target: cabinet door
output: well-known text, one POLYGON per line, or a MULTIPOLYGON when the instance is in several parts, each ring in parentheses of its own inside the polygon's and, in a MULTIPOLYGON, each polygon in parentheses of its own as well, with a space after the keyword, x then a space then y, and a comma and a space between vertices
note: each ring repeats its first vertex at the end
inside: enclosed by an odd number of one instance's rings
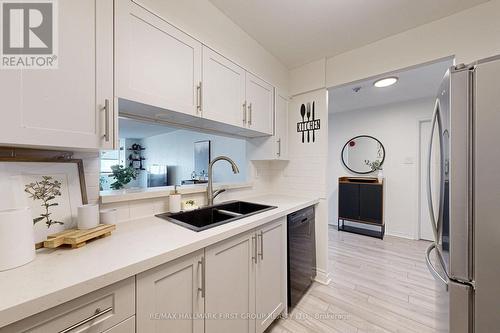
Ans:
POLYGON ((255 267, 253 261, 255 257, 255 239, 254 234, 237 237, 220 243, 205 249, 206 261, 206 289, 205 310, 207 314, 226 315, 230 318, 218 318, 213 319, 207 318, 205 322, 205 333, 237 332, 242 333, 255 333, 255 321, 244 317, 255 312, 255 267))
POLYGON ((360 188, 358 184, 339 183, 339 218, 353 219, 355 220, 359 219, 360 214, 359 211, 359 196, 360 188))
POLYGON ((246 75, 246 90, 247 112, 247 124, 249 128, 262 133, 273 135, 273 130, 274 126, 273 122, 274 116, 273 99, 274 90, 272 86, 259 78, 247 72, 246 75))
POLYGON ((378 223, 382 223, 383 205, 383 197, 382 186, 378 185, 360 185, 359 195, 360 199, 360 212, 359 212, 361 220, 371 222, 378 223))
POLYGON ((240 67, 230 61, 207 47, 203 47, 203 74, 202 101, 201 105, 203 118, 221 122, 232 125, 239 126, 244 126, 245 98, 245 71, 240 67))
POLYGON ((192 38, 152 13, 129 0, 116 0, 115 5, 115 43, 116 93, 117 97, 191 115, 197 115, 199 102, 198 89, 201 80, 201 43, 192 38))
POLYGON ((276 154, 277 158, 285 160, 288 159, 288 99, 278 94, 276 96, 275 123, 275 137, 277 149, 276 154))
POLYGON ((286 220, 282 218, 279 222, 270 224, 257 232, 258 256, 258 263, 256 269, 256 333, 262 333, 285 308, 286 296, 286 220))
POLYGON ((204 322, 202 318, 204 311, 204 301, 200 291, 202 275, 202 250, 191 254, 137 275, 137 310, 136 314, 137 326, 137 332, 151 333, 155 332, 160 333, 168 332, 185 333, 202 333, 204 322))
POLYGON ((1 70, 0 83, 2 109, 2 120, 0 124, 0 144, 7 145, 45 146, 52 147, 96 149, 101 147, 108 148, 112 147, 113 98, 113 0, 83 0, 79 1, 59 1, 56 16, 58 20, 58 27, 54 36, 58 39, 58 68, 54 69, 23 70, 19 69, 1 70), (104 111, 105 100, 109 101, 108 113, 104 111), (103 138, 107 132, 107 141, 103 138), (108 116, 107 122, 104 115, 108 116))

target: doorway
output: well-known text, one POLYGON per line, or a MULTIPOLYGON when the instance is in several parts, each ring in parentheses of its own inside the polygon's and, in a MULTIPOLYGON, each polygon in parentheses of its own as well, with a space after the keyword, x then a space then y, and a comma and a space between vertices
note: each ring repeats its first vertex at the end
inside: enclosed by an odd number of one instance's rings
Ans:
MULTIPOLYGON (((434 237, 432 229, 428 204, 427 192, 428 182, 427 165, 428 161, 429 145, 431 133, 431 119, 419 120, 419 170, 418 174, 419 180, 419 188, 418 231, 418 238, 422 240, 434 241, 434 237)), ((437 185, 439 180, 439 176, 438 172, 439 168, 438 161, 438 152, 434 150, 431 159, 431 176, 432 198, 434 202, 434 207, 436 207, 436 203, 438 192, 437 185)), ((437 141, 436 134, 432 140, 437 141)), ((436 146, 437 142, 434 142, 434 147, 436 146)))

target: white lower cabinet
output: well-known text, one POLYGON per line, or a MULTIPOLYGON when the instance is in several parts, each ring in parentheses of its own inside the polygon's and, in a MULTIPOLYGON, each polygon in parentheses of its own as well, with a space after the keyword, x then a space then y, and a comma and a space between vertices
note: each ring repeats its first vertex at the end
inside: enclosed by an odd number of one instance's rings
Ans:
POLYGON ((265 226, 256 233, 257 237, 258 259, 255 272, 257 277, 255 279, 256 285, 255 289, 256 293, 256 332, 261 333, 280 315, 285 308, 286 298, 286 221, 282 219, 277 222, 265 226))
POLYGON ((135 332, 135 320, 133 320, 135 312, 135 278, 131 277, 55 307, 17 322, 5 327, 0 328, 0 333, 45 333, 50 332, 71 333, 75 332, 84 333, 113 332, 111 333, 131 333, 135 332))
POLYGON ((253 232, 217 244, 206 249, 206 290, 205 309, 207 317, 205 321, 205 333, 234 332, 262 333, 285 308, 286 300, 286 220, 283 218, 266 225, 253 232), (215 316, 215 320, 209 317, 215 316))
POLYGON ((255 278, 256 238, 254 234, 247 234, 216 244, 206 249, 206 298, 205 302, 206 308, 205 333, 216 333, 227 332, 250 333, 255 332, 255 321, 245 317, 255 313, 255 278))
POLYGON ((204 265, 203 250, 180 258, 137 275, 137 333, 162 333, 166 332, 185 333, 202 333, 204 329, 203 315, 204 311, 203 287, 202 283, 204 265))
POLYGON ((163 333, 167 332, 184 333, 223 333, 227 332, 248 333, 262 333, 286 308, 286 218, 283 217, 252 231, 236 236, 136 275, 7 326, 0 328, 0 333, 28 332, 33 333, 58 332, 63 333, 83 332, 90 333, 163 333))

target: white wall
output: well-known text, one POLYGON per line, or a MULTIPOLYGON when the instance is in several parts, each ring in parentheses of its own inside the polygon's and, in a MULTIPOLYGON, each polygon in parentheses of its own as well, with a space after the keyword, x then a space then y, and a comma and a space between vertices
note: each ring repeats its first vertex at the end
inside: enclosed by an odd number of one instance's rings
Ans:
POLYGON ((176 184, 181 184, 181 180, 186 180, 191 179, 191 174, 194 169, 194 145, 195 141, 211 140, 212 158, 222 155, 226 155, 235 161, 241 173, 234 175, 228 162, 221 161, 214 165, 214 182, 227 182, 231 183, 247 181, 247 170, 246 143, 244 139, 241 139, 186 130, 178 130, 176 131, 143 139, 142 143, 145 148, 146 165, 159 164, 163 164, 176 167, 174 178, 176 184))
POLYGON ((328 59, 326 77, 328 87, 350 82, 441 58, 455 55, 457 63, 468 63, 483 58, 500 54, 500 0, 493 0, 486 3, 393 36, 328 59))
POLYGON ((329 186, 328 201, 330 224, 337 225, 338 207, 338 178, 342 176, 354 176, 343 165, 341 161, 341 152, 345 143, 353 137, 364 134, 373 136, 380 140, 384 146, 386 153, 386 158, 382 168, 385 178, 385 221, 387 234, 410 238, 417 238, 418 222, 418 191, 419 133, 418 120, 431 119, 434 103, 434 98, 429 98, 359 110, 350 111, 339 113, 329 113, 329 149, 328 164, 329 186))
POLYGON ((223 55, 277 87, 282 91, 288 92, 288 69, 238 26, 207 0, 134 0, 157 13, 168 22, 192 36, 223 55))
POLYGON ((321 89, 293 97, 289 104, 288 138, 289 142, 289 162, 269 164, 276 169, 273 188, 275 192, 283 194, 315 198, 321 198, 316 210, 316 228, 315 233, 316 239, 317 278, 319 282, 328 283, 329 279, 328 256, 328 222, 326 168, 326 164, 328 156, 328 126, 327 93, 326 89, 321 89), (302 143, 302 135, 296 131, 298 122, 302 121, 300 111, 301 104, 315 101, 315 118, 320 120, 321 129, 315 132, 315 142, 302 143))
POLYGON ((455 56, 457 63, 467 63, 493 55, 500 54, 500 31, 500 0, 492 0, 485 3, 458 13, 367 45, 327 59, 326 64, 326 73, 321 71, 323 60, 319 60, 290 71, 290 91, 293 95, 319 88, 319 84, 322 80, 326 83, 321 87, 331 87, 360 80, 450 56, 455 56))

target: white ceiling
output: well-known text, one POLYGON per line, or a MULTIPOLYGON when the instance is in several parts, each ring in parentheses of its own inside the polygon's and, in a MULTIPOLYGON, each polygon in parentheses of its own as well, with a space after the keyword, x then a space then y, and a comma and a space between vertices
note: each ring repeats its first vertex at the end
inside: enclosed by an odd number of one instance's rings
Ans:
POLYGON ((162 134, 164 134, 178 130, 178 128, 160 125, 151 123, 143 122, 138 121, 126 118, 120 117, 119 120, 119 134, 120 138, 141 139, 162 134))
POLYGON ((333 56, 362 46, 418 26, 450 15, 488 1, 489 0, 308 0, 209 0, 218 8, 288 67, 293 68, 321 58, 333 56))
POLYGON ((417 99, 436 96, 439 86, 446 71, 453 63, 451 59, 420 66, 400 72, 390 74, 389 76, 396 76, 400 79, 395 85, 384 88, 377 88, 373 86, 373 82, 384 76, 329 89, 329 112, 344 112, 358 109, 362 109, 400 102, 417 99), (357 88, 362 88, 357 92, 353 90, 357 88))

